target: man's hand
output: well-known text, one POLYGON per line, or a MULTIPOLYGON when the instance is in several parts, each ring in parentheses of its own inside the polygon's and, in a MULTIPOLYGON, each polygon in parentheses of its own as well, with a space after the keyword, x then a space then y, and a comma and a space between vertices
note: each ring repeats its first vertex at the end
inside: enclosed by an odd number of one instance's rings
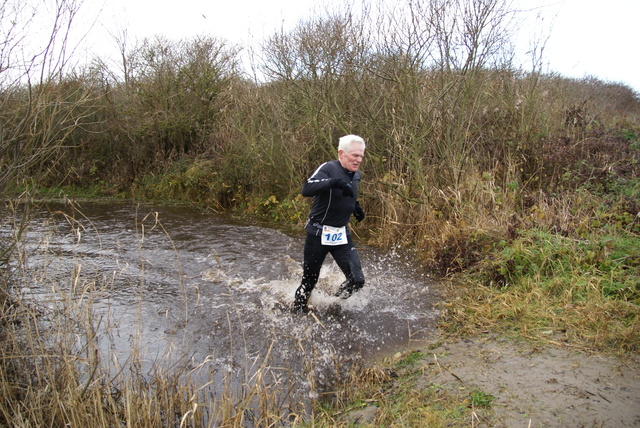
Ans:
POLYGON ((360 205, 358 201, 356 201, 355 208, 353 213, 357 221, 359 222, 363 221, 365 217, 365 213, 363 209, 360 205))
POLYGON ((351 185, 348 181, 343 179, 334 178, 332 179, 331 180, 331 187, 334 188, 338 188, 342 190, 344 196, 350 197, 354 197, 353 189, 351 185))

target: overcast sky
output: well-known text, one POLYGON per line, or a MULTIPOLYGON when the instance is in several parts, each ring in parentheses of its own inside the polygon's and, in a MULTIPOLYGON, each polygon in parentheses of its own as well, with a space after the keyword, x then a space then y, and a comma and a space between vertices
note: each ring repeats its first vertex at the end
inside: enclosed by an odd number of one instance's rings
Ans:
MULTIPOLYGON (((524 42, 536 36, 550 35, 545 48, 546 71, 554 71, 566 76, 579 78, 591 75, 606 81, 624 82, 640 93, 640 70, 638 24, 640 16, 640 0, 513 0, 518 8, 529 10, 528 19, 519 32, 518 40, 524 42)), ((312 15, 314 8, 331 0, 229 0, 85 0, 84 16, 95 15, 100 8, 98 20, 93 26, 88 40, 95 45, 94 52, 104 49, 106 45, 116 46, 107 34, 125 29, 131 41, 160 34, 172 39, 186 38, 195 35, 210 34, 245 46, 252 41, 260 40, 279 28, 292 28, 299 20, 312 15)))

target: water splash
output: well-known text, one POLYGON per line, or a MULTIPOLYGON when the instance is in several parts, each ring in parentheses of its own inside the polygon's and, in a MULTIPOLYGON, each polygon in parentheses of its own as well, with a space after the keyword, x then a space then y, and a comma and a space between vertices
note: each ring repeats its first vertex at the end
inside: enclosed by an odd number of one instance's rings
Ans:
MULTIPOLYGON (((311 315, 294 315, 288 310, 302 275, 301 261, 304 238, 303 232, 287 234, 276 229, 234 222, 192 208, 108 203, 83 205, 83 216, 70 221, 69 217, 42 212, 32 224, 27 240, 30 264, 35 276, 46 277, 48 283, 33 281, 28 291, 42 301, 52 298, 52 288, 59 294, 74 294, 68 278, 81 267, 82 281, 103 284, 92 291, 93 308, 103 320, 103 351, 107 360, 113 355, 126 362, 132 349, 147 356, 146 361, 183 359, 186 354, 194 367, 209 361, 220 371, 250 369, 263 361, 265 350, 272 349, 269 363, 273 368, 286 366, 310 396, 316 395, 335 380, 336 372, 354 361, 377 359, 429 337, 439 313, 433 309, 432 281, 414 269, 415 263, 400 250, 383 253, 371 248, 361 247, 360 254, 366 279, 366 286, 347 300, 333 296, 344 277, 329 255, 309 302, 313 309, 311 315)), ((69 207, 56 206, 55 211, 62 212, 69 207)))

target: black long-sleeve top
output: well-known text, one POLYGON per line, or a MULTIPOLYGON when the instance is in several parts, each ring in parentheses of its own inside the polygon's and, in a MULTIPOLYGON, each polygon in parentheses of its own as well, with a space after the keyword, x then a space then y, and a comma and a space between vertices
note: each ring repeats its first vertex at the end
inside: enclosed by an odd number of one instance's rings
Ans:
POLYGON ((314 198, 308 221, 305 230, 318 236, 321 225, 340 227, 347 225, 354 210, 358 194, 358 184, 362 176, 360 171, 352 172, 344 168, 338 160, 326 162, 319 166, 303 185, 301 192, 303 196, 314 198), (332 188, 331 183, 333 178, 344 179, 351 183, 354 196, 345 196, 340 188, 332 188))

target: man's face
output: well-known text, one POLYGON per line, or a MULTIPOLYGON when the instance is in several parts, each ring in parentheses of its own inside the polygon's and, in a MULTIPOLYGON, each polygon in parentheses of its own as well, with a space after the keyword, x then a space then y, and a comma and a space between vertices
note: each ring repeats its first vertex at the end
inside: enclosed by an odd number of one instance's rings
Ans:
POLYGON ((341 150, 338 151, 338 155, 340 164, 345 168, 350 171, 354 172, 358 170, 359 166, 362 161, 364 156, 364 152, 363 145, 359 143, 352 143, 350 152, 348 152, 341 150))

